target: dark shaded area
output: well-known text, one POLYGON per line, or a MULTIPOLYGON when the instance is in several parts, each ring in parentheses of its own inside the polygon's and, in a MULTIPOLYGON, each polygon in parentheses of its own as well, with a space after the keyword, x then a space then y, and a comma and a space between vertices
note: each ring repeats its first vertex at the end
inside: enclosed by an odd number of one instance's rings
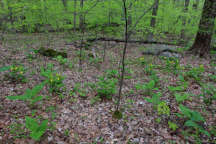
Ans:
POLYGON ((53 58, 58 56, 62 56, 63 58, 67 58, 67 53, 63 52, 61 52, 51 49, 46 49, 43 47, 41 47, 38 51, 38 53, 44 56, 50 57, 54 57, 53 58))

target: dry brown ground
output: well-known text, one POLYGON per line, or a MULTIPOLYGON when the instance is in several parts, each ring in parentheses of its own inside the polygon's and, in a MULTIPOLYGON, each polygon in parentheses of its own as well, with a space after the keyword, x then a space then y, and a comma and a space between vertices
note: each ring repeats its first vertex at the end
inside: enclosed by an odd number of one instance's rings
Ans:
MULTIPOLYGON (((134 44, 129 44, 127 54, 127 62, 133 62, 126 67, 132 71, 132 73, 126 73, 133 78, 125 80, 121 105, 123 109, 123 119, 117 120, 112 118, 112 113, 115 109, 114 102, 112 101, 98 102, 93 105, 90 104, 90 100, 96 95, 95 91, 88 91, 86 100, 77 95, 70 97, 70 93, 76 83, 95 83, 99 75, 102 75, 106 69, 119 69, 119 64, 122 48, 122 44, 114 43, 109 43, 114 47, 107 48, 106 61, 101 63, 90 64, 87 57, 82 65, 83 70, 79 73, 78 59, 77 52, 79 49, 71 45, 65 45, 67 38, 62 34, 58 35, 52 34, 48 36, 41 34, 25 35, 17 34, 15 35, 8 35, 5 43, 0 48, 0 66, 10 65, 16 62, 23 64, 27 69, 26 76, 29 82, 25 83, 13 83, 3 80, 5 72, 0 73, 0 143, 7 144, 5 143, 13 144, 11 143, 21 144, 40 143, 45 144, 49 143, 66 144, 91 143, 96 142, 97 144, 101 143, 113 144, 111 143, 124 144, 130 141, 142 144, 159 143, 171 143, 171 141, 176 141, 176 143, 186 143, 186 140, 182 137, 181 132, 183 130, 182 121, 175 116, 174 112, 179 112, 178 105, 175 101, 173 96, 168 92, 167 85, 175 85, 177 81, 177 77, 172 74, 167 73, 161 70, 157 70, 157 74, 160 78, 160 89, 162 92, 162 100, 168 101, 171 111, 171 115, 169 119, 176 122, 180 128, 174 133, 170 130, 167 123, 168 119, 163 119, 160 123, 154 122, 158 115, 152 110, 152 105, 144 100, 142 94, 135 91, 135 84, 139 82, 147 82, 149 78, 143 71, 143 66, 135 62, 141 55, 140 45, 134 44), (32 116, 32 111, 24 101, 13 101, 6 99, 6 96, 23 94, 26 88, 31 88, 35 85, 41 82, 43 78, 40 75, 40 67, 49 63, 53 63, 56 69, 66 77, 64 83, 67 89, 64 93, 64 101, 61 103, 58 96, 49 94, 45 88, 41 93, 43 95, 49 95, 51 98, 38 103, 38 107, 35 111, 37 115, 51 120, 52 113, 57 114, 53 122, 57 123, 54 130, 49 129, 43 137, 40 142, 35 142, 28 137, 26 138, 20 137, 16 138, 17 134, 12 133, 10 125, 21 124, 20 128, 18 127, 17 131, 24 129, 19 135, 26 135, 27 133, 23 125, 25 121, 25 116, 32 116), (74 64, 74 68, 65 68, 53 59, 38 55, 31 62, 27 57, 26 53, 33 48, 38 48, 42 45, 59 50, 67 51, 69 56, 68 60, 74 64), (53 112, 47 110, 51 107, 54 107, 53 112), (102 142, 97 141, 101 138, 105 140, 102 142)), ((216 126, 216 115, 215 110, 209 110, 203 103, 203 99, 198 97, 192 97, 193 100, 184 102, 185 105, 201 112, 206 120, 205 126, 216 126)), ((210 60, 200 59, 189 55, 180 60, 181 65, 191 64, 194 66, 205 65, 206 71, 203 75, 203 82, 208 82, 207 75, 215 71, 210 65, 210 60)), ((201 93, 201 86, 191 81, 187 91, 197 95, 201 93)), ((163 64, 162 60, 157 57, 146 56, 145 59, 154 64, 163 64)), ((100 58, 102 56, 104 43, 98 42, 94 46, 100 58)), ((206 141, 206 137, 202 135, 201 140, 206 141)), ((210 107, 215 108, 216 104, 215 102, 210 107)), ((85 89, 89 89, 87 86, 85 89)))

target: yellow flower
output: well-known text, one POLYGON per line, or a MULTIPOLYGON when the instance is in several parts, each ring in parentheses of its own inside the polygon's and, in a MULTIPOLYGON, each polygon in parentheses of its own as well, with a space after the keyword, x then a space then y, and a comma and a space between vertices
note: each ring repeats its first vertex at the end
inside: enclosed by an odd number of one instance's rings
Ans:
POLYGON ((23 74, 23 71, 20 71, 20 74, 23 74))
POLYGON ((53 82, 53 79, 50 79, 50 82, 53 82))
POLYGON ((141 56, 140 61, 143 61, 144 59, 144 57, 142 57, 141 56))

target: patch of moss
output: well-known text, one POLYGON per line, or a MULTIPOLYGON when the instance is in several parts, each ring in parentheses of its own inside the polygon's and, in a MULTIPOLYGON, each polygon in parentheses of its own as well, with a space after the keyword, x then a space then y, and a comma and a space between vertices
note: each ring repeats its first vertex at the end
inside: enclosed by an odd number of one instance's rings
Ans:
POLYGON ((39 54, 40 54, 44 56, 53 57, 53 58, 59 56, 63 56, 61 57, 67 58, 67 53, 63 52, 59 52, 55 50, 51 49, 46 49, 43 47, 42 47, 38 50, 39 54))
POLYGON ((118 119, 118 120, 122 119, 123 116, 122 112, 121 112, 117 110, 113 113, 113 118, 118 119))

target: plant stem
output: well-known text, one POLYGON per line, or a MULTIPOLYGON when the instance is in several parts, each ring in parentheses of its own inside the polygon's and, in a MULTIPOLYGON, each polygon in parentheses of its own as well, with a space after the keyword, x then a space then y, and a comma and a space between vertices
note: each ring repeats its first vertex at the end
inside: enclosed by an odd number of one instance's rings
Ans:
POLYGON ((122 92, 122 88, 124 80, 125 68, 125 64, 126 52, 127 48, 128 36, 128 26, 127 13, 126 0, 122 0, 123 4, 124 11, 125 23, 125 40, 123 53, 122 60, 122 65, 121 74, 120 81, 119 85, 120 84, 118 96, 117 106, 116 107, 116 111, 120 110, 119 109, 121 97, 122 92))

